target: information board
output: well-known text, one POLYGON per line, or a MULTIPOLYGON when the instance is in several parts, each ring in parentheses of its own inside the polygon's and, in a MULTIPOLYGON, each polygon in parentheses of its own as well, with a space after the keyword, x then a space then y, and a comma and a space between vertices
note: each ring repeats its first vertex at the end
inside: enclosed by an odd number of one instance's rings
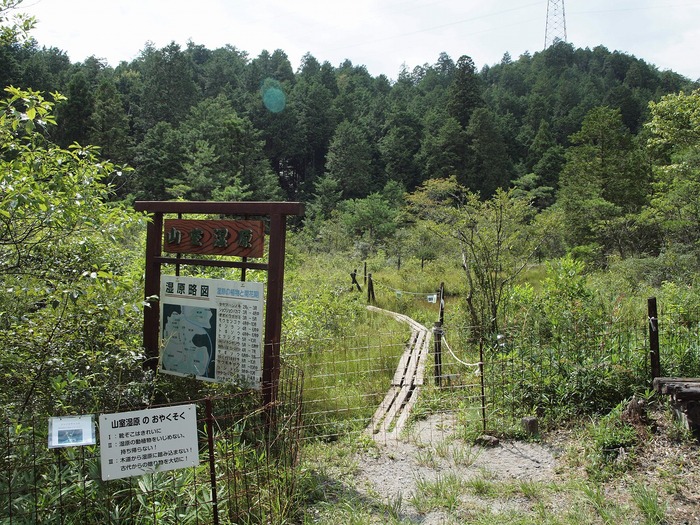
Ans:
POLYGON ((260 390, 262 379, 262 337, 263 283, 169 276, 162 276, 160 295, 160 330, 162 341, 161 370, 166 373, 195 377, 204 381, 232 382, 260 390))
POLYGON ((96 444, 95 435, 94 417, 91 414, 86 416, 75 416, 53 417, 49 418, 48 433, 48 448, 57 448, 92 445, 96 444))
POLYGON ((169 407, 100 415, 99 426, 102 480, 110 480, 199 465, 196 407, 194 404, 169 407))

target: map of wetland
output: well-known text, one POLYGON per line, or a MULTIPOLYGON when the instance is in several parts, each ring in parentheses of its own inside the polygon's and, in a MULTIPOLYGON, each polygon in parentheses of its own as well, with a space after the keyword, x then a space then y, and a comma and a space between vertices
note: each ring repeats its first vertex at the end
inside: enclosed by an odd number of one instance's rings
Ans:
POLYGON ((193 306, 178 305, 165 303, 163 307, 163 341, 165 346, 162 357, 162 366, 164 370, 175 373, 213 379, 215 374, 216 309, 193 306))

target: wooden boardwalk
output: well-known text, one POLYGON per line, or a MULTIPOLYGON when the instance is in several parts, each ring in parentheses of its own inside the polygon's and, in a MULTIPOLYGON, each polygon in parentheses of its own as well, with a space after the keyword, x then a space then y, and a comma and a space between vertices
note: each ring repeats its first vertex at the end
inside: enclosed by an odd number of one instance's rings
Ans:
POLYGON ((375 412, 366 430, 371 435, 378 440, 397 438, 407 421, 411 410, 418 398, 419 391, 424 382, 424 372, 428 355, 431 335, 429 330, 423 325, 404 315, 371 306, 367 306, 368 310, 392 316, 397 320, 410 326, 412 332, 398 365, 386 396, 375 412))

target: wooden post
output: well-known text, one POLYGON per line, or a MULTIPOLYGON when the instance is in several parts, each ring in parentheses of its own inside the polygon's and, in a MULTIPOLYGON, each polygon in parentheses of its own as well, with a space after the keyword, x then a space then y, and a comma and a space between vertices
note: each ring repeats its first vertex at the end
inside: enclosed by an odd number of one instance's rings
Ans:
POLYGON ((280 369, 280 354, 284 273, 285 246, 286 236, 286 216, 279 213, 271 212, 270 217, 270 237, 269 242, 267 295, 265 323, 265 334, 263 356, 262 391, 264 404, 272 408, 277 399, 277 394, 280 369))
POLYGON ((439 321, 441 325, 444 323, 444 312, 445 308, 444 297, 444 282, 440 282, 439 295, 439 321))
POLYGON ((351 286, 356 286, 357 290, 360 292, 362 292, 361 286, 357 280, 357 269, 355 269, 351 272, 350 276, 352 281, 351 286))
POLYGON ((444 313, 444 302, 443 298, 444 290, 444 282, 441 283, 438 291, 439 309, 439 317, 438 321, 434 323, 433 331, 434 343, 434 365, 435 385, 441 388, 442 382, 442 347, 441 342, 443 333, 444 313))
POLYGON ((159 354, 159 332, 160 310, 158 301, 152 298, 158 297, 160 293, 161 265, 157 259, 162 253, 163 212, 154 212, 150 220, 147 224, 147 235, 144 296, 145 300, 144 305, 143 342, 146 358, 143 364, 144 369, 156 370, 158 366, 159 354))
POLYGON ((654 297, 648 299, 649 340, 650 349, 649 350, 651 374, 652 383, 655 378, 662 376, 661 375, 659 340, 659 331, 658 318, 657 301, 655 297, 654 297))
POLYGON ((443 333, 442 324, 440 321, 434 323, 433 331, 434 345, 434 366, 435 386, 441 387, 442 383, 442 354, 441 341, 443 333))

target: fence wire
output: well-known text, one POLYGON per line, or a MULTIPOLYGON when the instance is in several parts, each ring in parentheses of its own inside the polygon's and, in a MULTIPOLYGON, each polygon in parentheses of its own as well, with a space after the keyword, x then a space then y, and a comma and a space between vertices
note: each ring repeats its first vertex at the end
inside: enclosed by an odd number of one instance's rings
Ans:
MULTIPOLYGON (((456 420, 472 434, 478 431, 519 433, 522 416, 544 417, 554 423, 583 415, 604 414, 629 397, 650 390, 652 381, 649 359, 649 326, 646 319, 641 318, 635 322, 616 322, 593 325, 583 323, 562 327, 542 326, 532 323, 525 327, 510 326, 498 334, 486 338, 481 327, 443 325, 439 381, 433 345, 426 366, 424 383, 411 417, 414 422, 430 416, 456 420)), ((282 347, 288 359, 306 371, 303 403, 305 438, 332 440, 345 435, 362 433, 392 382, 408 340, 408 332, 395 332, 320 340, 288 342, 282 347)), ((681 377, 700 376, 700 322, 688 320, 700 317, 668 310, 659 314, 662 375, 681 377)))
MULTIPOLYGON (((377 333, 356 337, 352 336, 319 341, 287 341, 283 346, 284 357, 305 371, 303 410, 305 439, 335 440, 342 436, 366 434, 373 416, 390 389, 401 386, 397 374, 410 342, 410 330, 377 333)), ((441 386, 437 386, 435 371, 435 349, 431 343, 419 391, 411 402, 408 435, 411 431, 411 423, 429 416, 453 420, 459 412, 460 422, 479 427, 482 421, 481 386, 478 369, 467 367, 452 355, 443 353, 442 361, 441 386)))
MULTIPOLYGON (((200 466, 112 481, 101 481, 99 446, 48 449, 48 414, 8 417, 0 435, 0 522, 4 525, 58 523, 154 524, 279 523, 290 520, 295 510, 298 456, 302 439, 334 440, 344 436, 365 434, 375 411, 393 386, 412 333, 409 329, 390 332, 368 332, 361 336, 282 342, 283 368, 276 406, 263 408, 259 394, 249 392, 197 400, 200 466)), ((648 320, 640 319, 638 323, 618 323, 553 330, 551 326, 510 327, 492 338, 475 336, 485 332, 471 327, 445 325, 440 332, 440 366, 435 366, 438 348, 434 337, 404 437, 451 426, 467 439, 484 430, 508 431, 523 416, 574 417, 578 414, 604 413, 629 395, 650 387, 648 320)), ((683 377, 700 377, 700 315, 669 309, 659 315, 662 375, 683 377)))
POLYGON ((301 372, 288 367, 281 380, 276 405, 261 408, 261 395, 255 391, 189 401, 197 406, 200 465, 166 472, 156 472, 128 478, 106 481, 101 479, 99 445, 48 449, 48 415, 35 414, 29 417, 6 421, 0 439, 0 522, 4 525, 101 523, 108 524, 155 524, 284 523, 292 515, 295 495, 297 464, 301 434, 301 372))

